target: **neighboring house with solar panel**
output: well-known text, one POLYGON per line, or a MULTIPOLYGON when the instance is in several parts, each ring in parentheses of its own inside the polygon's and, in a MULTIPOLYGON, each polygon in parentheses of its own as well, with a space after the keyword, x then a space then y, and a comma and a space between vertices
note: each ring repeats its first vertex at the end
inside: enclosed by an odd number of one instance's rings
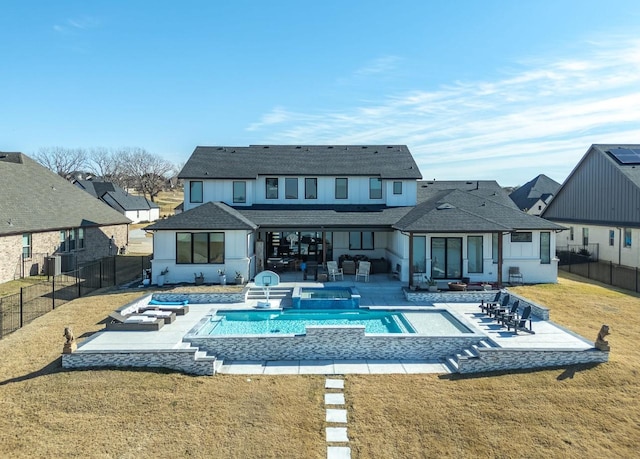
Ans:
POLYGON ((158 219, 160 214, 160 207, 155 203, 142 196, 131 194, 112 182, 99 181, 95 180, 76 180, 74 184, 124 215, 134 223, 145 222, 152 222, 158 219))
POLYGON ((590 253, 593 259, 611 262, 632 267, 640 267, 640 145, 604 144, 593 144, 570 174, 554 198, 542 214, 542 218, 564 225, 570 229, 558 236, 558 250, 571 250, 577 252, 584 249, 590 253))
POLYGON ((115 254, 118 247, 126 245, 128 241, 128 225, 130 221, 123 215, 79 189, 63 178, 21 153, 0 153, 0 254, 0 283, 31 275, 44 273, 48 257, 54 257, 57 261, 52 268, 64 271, 75 269, 77 265, 115 254))
POLYGON ((540 174, 532 180, 513 191, 509 196, 521 210, 531 215, 539 216, 543 211, 562 185, 543 174, 540 174))
POLYGON ((178 176, 185 182, 184 212, 154 223, 145 229, 154 231, 153 282, 162 269, 169 268, 169 283, 193 282, 194 272, 203 273, 207 282, 217 282, 217 271, 223 269, 230 275, 238 270, 248 280, 263 269, 292 269, 302 259, 319 265, 332 260, 342 263, 347 274, 350 260, 366 259, 371 261, 372 273, 396 274, 402 281, 412 283, 430 276, 442 283, 459 280, 501 283, 507 281, 509 266, 519 266, 526 282, 556 282, 555 237, 561 226, 522 212, 495 181, 425 182, 408 148, 402 145, 351 145, 329 146, 262 145, 245 147, 197 147, 178 176))

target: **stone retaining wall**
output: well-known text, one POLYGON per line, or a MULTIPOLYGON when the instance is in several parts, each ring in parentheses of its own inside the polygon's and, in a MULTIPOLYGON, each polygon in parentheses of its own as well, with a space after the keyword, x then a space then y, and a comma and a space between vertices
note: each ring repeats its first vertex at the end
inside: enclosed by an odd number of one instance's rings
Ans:
POLYGON ((62 355, 62 367, 67 369, 80 368, 113 367, 166 368, 194 375, 215 375, 214 365, 216 359, 210 358, 199 360, 195 359, 197 349, 171 349, 169 350, 137 351, 95 351, 84 353, 80 351, 62 355))
POLYGON ((461 357, 458 362, 458 373, 471 373, 533 369, 556 367, 561 367, 578 364, 603 363, 608 361, 609 353, 594 349, 583 350, 559 349, 512 349, 490 348, 477 348, 478 357, 461 357))
POLYGON ((223 292, 199 293, 154 293, 152 296, 154 300, 158 301, 175 302, 187 300, 189 304, 200 304, 223 303, 239 303, 245 301, 246 288, 242 290, 244 291, 227 293, 223 292))
POLYGON ((417 336, 389 334, 381 335, 365 334, 363 326, 342 327, 336 326, 308 326, 305 335, 227 336, 208 336, 186 335, 184 341, 222 360, 277 360, 362 359, 443 359, 447 356, 478 343, 485 337, 478 334, 466 334, 462 336, 417 336))

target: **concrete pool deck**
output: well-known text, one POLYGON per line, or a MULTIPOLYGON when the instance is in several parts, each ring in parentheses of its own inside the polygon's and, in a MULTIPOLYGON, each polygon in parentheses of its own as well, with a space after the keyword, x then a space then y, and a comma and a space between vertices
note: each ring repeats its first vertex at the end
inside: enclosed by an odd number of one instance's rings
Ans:
MULTIPOLYGON (((533 318, 532 323, 535 334, 509 332, 479 310, 478 303, 436 303, 407 301, 398 281, 388 280, 385 276, 367 283, 348 280, 328 283, 328 285, 356 287, 361 295, 361 307, 393 309, 398 308, 418 310, 439 308, 448 310, 475 331, 485 335, 494 348, 505 350, 536 350, 586 351, 594 347, 592 343, 552 322, 533 318)), ((440 361, 411 359, 407 360, 301 360, 273 361, 225 361, 216 371, 223 374, 388 374, 449 373, 452 369, 446 362, 440 361)), ((166 325, 157 331, 100 331, 79 344, 77 353, 142 352, 177 351, 189 346, 182 338, 213 309, 245 309, 257 306, 256 299, 241 303, 190 304, 188 314, 176 318, 175 322, 166 325)), ((308 287, 322 286, 322 283, 304 281, 282 282, 281 287, 303 286, 308 287)), ((279 300, 275 298, 270 302, 276 307, 279 300)), ((142 295, 148 293, 141 290, 142 295)))

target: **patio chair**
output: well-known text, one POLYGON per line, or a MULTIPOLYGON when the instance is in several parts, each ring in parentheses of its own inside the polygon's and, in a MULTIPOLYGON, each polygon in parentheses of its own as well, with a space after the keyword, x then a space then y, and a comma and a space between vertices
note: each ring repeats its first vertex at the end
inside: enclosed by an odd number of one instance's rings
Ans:
POLYGON ((368 282, 369 278, 370 268, 370 262, 366 261, 360 261, 358 265, 358 267, 355 279, 357 282, 359 277, 363 277, 364 281, 368 282))
POLYGON ((495 319, 504 326, 506 320, 511 319, 516 316, 519 308, 520 301, 516 299, 509 310, 501 308, 495 312, 495 319))
POLYGON ((498 310, 506 310, 510 302, 510 296, 509 294, 505 294, 502 298, 500 302, 501 303, 494 303, 489 306, 487 310, 487 313, 490 318, 493 314, 494 317, 498 310))
POLYGON ((487 312, 489 307, 493 307, 495 305, 499 304, 501 293, 499 290, 495 295, 494 299, 492 301, 484 302, 484 300, 482 300, 480 305, 478 306, 480 307, 482 312, 487 312))
POLYGON ((128 316, 124 316, 118 312, 113 312, 108 315, 112 319, 106 323, 106 330, 117 331, 156 331, 163 327, 166 322, 163 318, 154 317, 137 314, 133 314, 128 316))
POLYGON ((514 329, 514 333, 517 334, 519 330, 525 331, 532 334, 536 333, 532 330, 531 309, 532 309, 530 305, 527 305, 523 311, 522 316, 518 317, 517 316, 505 321, 508 331, 512 328, 514 329), (529 328, 526 327, 527 319, 529 322, 529 328))
POLYGON ((513 267, 509 267, 508 273, 509 277, 509 283, 511 284, 515 283, 519 283, 523 286, 523 276, 521 272, 520 273, 520 268, 516 266, 511 266, 513 267))
POLYGON ((328 261, 327 264, 328 275, 331 280, 336 281, 336 277, 340 277, 343 281, 344 279, 343 270, 342 268, 338 268, 338 264, 337 261, 328 261))

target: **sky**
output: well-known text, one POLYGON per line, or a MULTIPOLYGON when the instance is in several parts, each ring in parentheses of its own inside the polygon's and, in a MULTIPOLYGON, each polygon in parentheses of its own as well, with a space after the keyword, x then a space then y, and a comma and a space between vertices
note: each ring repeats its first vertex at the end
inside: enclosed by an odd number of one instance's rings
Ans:
POLYGON ((425 180, 496 180, 502 186, 522 185, 542 173, 561 184, 593 143, 640 143, 640 3, 636 0, 417 0, 228 1, 6 0, 0 3, 0 151, 20 151, 32 156, 42 148, 141 147, 178 165, 186 161, 197 145, 246 146, 252 144, 405 144, 410 148, 425 180))

